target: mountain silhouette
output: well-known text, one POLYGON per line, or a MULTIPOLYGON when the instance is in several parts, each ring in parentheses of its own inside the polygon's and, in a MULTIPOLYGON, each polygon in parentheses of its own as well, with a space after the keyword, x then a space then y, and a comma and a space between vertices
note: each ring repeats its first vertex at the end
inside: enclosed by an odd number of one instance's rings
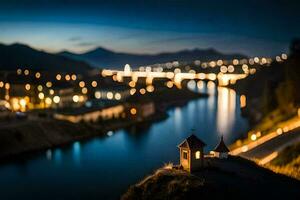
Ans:
POLYGON ((93 68, 90 65, 82 61, 76 60, 60 55, 47 53, 47 52, 37 50, 23 44, 16 43, 9 45, 0 44, 0 70, 15 70, 19 68, 24 69, 28 69, 46 71, 52 71, 73 72, 83 72, 93 68))
POLYGON ((101 47, 95 49, 82 54, 78 54, 66 51, 60 52, 59 54, 70 58, 79 60, 87 62, 92 65, 96 67, 103 68, 111 68, 118 69, 123 68, 125 64, 129 64, 135 68, 139 66, 145 65, 149 65, 159 63, 163 63, 177 60, 175 61, 191 62, 197 59, 204 61, 220 59, 231 59, 238 58, 236 59, 246 58, 247 56, 240 54, 224 54, 213 49, 202 49, 184 50, 172 53, 146 54, 140 54, 122 53, 111 51, 101 47))

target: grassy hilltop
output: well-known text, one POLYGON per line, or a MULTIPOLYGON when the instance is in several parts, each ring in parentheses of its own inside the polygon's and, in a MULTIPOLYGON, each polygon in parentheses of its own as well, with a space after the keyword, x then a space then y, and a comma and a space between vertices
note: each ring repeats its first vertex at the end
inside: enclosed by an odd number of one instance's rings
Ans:
POLYGON ((211 158, 206 161, 207 165, 204 169, 198 172, 191 174, 181 170, 166 168, 158 169, 154 174, 147 177, 139 183, 130 187, 128 191, 122 196, 122 200, 140 199, 145 200, 174 199, 178 200, 183 199, 202 199, 207 198, 214 199, 218 198, 223 199, 233 198, 234 199, 249 199, 251 198, 260 199, 264 198, 271 199, 285 198, 290 199, 299 199, 300 195, 300 182, 294 179, 274 173, 264 168, 260 167, 253 162, 237 157, 231 157, 226 160, 222 160, 211 158))

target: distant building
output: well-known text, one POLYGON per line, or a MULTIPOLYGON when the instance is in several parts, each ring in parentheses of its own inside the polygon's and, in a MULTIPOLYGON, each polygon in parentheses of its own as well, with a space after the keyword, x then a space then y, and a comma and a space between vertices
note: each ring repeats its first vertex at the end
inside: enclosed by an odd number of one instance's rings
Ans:
POLYGON ((228 152, 230 152, 230 151, 225 144, 223 140, 223 136, 221 136, 221 139, 219 143, 214 150, 214 153, 215 157, 223 159, 221 158, 227 158, 228 156, 228 152))
POLYGON ((99 120, 106 120, 120 118, 122 117, 122 113, 124 113, 124 105, 122 104, 111 104, 113 105, 108 105, 97 107, 87 107, 83 106, 76 109, 70 108, 69 110, 65 109, 62 110, 57 113, 54 114, 54 118, 60 120, 66 120, 74 123, 85 122, 96 122, 99 120))
POLYGON ((129 97, 130 97, 130 89, 131 89, 128 85, 114 81, 113 81, 110 79, 101 79, 97 78, 100 76, 95 76, 97 77, 90 77, 88 81, 90 82, 97 81, 96 87, 93 87, 89 89, 94 92, 94 97, 97 99, 113 101, 122 101, 129 97))
POLYGON ((39 101, 36 94, 38 93, 33 90, 33 88, 37 88, 36 87, 35 83, 30 84, 31 91, 25 89, 25 85, 32 82, 32 78, 20 75, 18 76, 13 73, 7 73, 5 79, 6 84, 5 82, 6 87, 1 88, 5 89, 4 98, 5 99, 10 103, 10 108, 14 111, 25 111, 29 108, 32 108, 35 103, 36 105, 39 101))
POLYGON ((146 102, 142 102, 128 103, 126 107, 128 108, 126 114, 130 118, 140 120, 140 121, 155 114, 155 106, 154 102, 150 101, 144 101, 146 102))
POLYGON ((203 167, 204 163, 204 146, 206 146, 206 144, 194 135, 193 134, 187 138, 180 144, 178 146, 180 150, 180 164, 183 168, 185 170, 190 172, 195 171, 203 167))
POLYGON ((54 81, 52 88, 51 88, 54 92, 53 96, 54 95, 56 95, 60 97, 60 100, 57 106, 58 107, 68 107, 72 105, 75 106, 75 105, 78 107, 84 104, 85 99, 86 101, 86 96, 84 95, 80 95, 84 97, 84 101, 80 102, 76 102, 76 104, 73 100, 73 97, 75 93, 74 86, 71 84, 67 82, 60 82, 56 81, 55 83, 54 81))

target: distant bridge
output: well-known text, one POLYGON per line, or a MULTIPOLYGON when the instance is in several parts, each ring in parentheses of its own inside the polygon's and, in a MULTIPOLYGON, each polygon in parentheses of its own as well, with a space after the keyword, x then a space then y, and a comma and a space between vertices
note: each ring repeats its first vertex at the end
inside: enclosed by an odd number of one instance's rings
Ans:
POLYGON ((123 70, 125 71, 117 70, 103 70, 103 75, 108 76, 116 76, 116 80, 120 82, 124 80, 122 79, 125 77, 131 78, 131 79, 136 82, 139 78, 146 78, 146 81, 152 82, 153 79, 160 78, 165 78, 173 81, 175 84, 180 85, 180 83, 184 80, 203 80, 218 81, 219 85, 221 86, 225 86, 229 84, 229 83, 233 84, 238 80, 246 78, 249 75, 245 73, 238 74, 228 73, 197 73, 181 72, 177 73, 173 72, 155 72, 137 71, 123 70))

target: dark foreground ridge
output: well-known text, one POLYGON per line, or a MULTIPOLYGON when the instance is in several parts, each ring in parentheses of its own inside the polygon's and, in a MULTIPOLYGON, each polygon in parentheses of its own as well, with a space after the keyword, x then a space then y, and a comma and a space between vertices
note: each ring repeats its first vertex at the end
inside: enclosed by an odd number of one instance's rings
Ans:
POLYGON ((201 170, 192 174, 182 170, 174 169, 168 166, 157 170, 154 174, 147 177, 139 183, 130 187, 126 193, 120 198, 123 200, 127 200, 138 199, 143 200, 174 199, 178 200, 183 199, 230 199, 289 199, 300 199, 300 182, 294 179, 283 176, 272 172, 255 164, 254 162, 243 159, 239 157, 230 157, 226 159, 207 158, 207 166, 201 170))

